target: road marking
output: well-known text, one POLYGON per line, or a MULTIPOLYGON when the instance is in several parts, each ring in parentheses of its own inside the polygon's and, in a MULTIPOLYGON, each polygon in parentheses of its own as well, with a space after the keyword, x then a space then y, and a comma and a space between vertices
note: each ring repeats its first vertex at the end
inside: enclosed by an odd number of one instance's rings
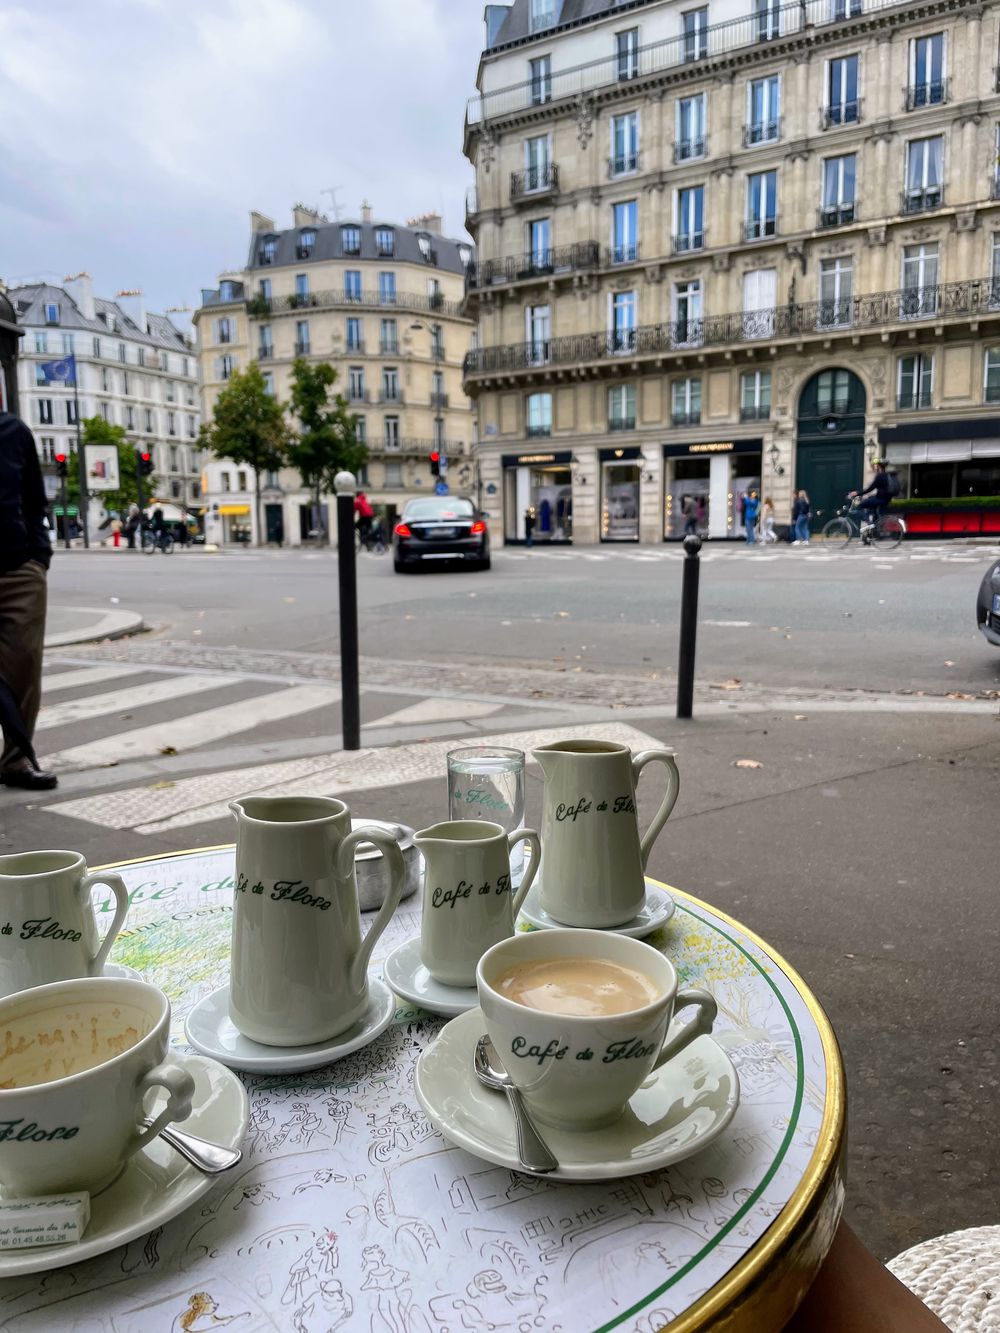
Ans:
POLYGON ((167 676, 159 680, 41 708, 36 730, 44 730, 79 722, 121 711, 125 712, 152 704, 159 703, 242 683, 238 675, 167 676))
POLYGON ((168 746, 179 751, 202 746, 232 735, 320 708, 329 707, 340 700, 340 690, 327 686, 298 686, 282 691, 273 691, 245 700, 108 736, 45 757, 55 768, 74 769, 91 768, 118 763, 124 760, 154 756, 168 746))
POLYGON ((503 704, 456 698, 431 697, 365 724, 365 728, 456 720, 469 720, 491 716, 502 709, 503 704))
POLYGON ((44 672, 42 680, 43 697, 47 697, 51 693, 69 688, 83 687, 129 676, 141 674, 145 668, 141 666, 110 666, 108 667, 90 667, 77 670, 63 671, 50 675, 48 671, 44 672))
POLYGON ((750 627, 752 622, 741 620, 724 620, 706 619, 699 622, 703 625, 717 627, 750 627))

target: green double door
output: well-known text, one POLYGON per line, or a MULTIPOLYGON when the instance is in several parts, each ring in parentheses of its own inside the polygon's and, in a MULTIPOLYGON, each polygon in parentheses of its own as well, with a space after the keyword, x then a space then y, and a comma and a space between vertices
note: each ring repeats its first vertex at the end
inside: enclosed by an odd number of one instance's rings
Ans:
POLYGON ((811 530, 817 531, 836 514, 837 509, 845 503, 848 492, 862 487, 864 472, 864 438, 860 436, 855 438, 824 441, 799 442, 796 457, 795 488, 806 490, 811 502, 811 530))

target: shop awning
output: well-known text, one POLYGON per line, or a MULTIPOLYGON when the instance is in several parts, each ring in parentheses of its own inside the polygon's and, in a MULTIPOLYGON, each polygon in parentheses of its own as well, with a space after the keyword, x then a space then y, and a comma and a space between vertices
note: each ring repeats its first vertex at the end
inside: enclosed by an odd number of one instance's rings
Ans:
POLYGON ((884 446, 884 452, 888 462, 895 465, 931 462, 944 462, 967 461, 977 458, 994 458, 1000 456, 1000 439, 940 440, 917 443, 890 443, 884 446))
POLYGON ((226 516, 250 515, 250 505, 230 505, 220 505, 218 509, 218 514, 226 516))

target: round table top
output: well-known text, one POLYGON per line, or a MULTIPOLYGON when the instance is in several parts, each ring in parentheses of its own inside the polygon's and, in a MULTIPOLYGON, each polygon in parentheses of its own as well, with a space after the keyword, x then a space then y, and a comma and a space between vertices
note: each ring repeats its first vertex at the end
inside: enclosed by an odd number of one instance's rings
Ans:
MULTIPOLYGON (((51 1274, 6 1279, 0 1289, 6 1329, 31 1330, 69 1327, 167 1333, 200 1292, 216 1304, 211 1325, 280 1330, 369 1329, 376 1333, 457 1333, 461 1330, 618 1330, 641 1333, 779 1329, 792 1313, 831 1243, 842 1205, 841 1160, 845 1113, 843 1071, 835 1037, 819 1005, 794 971, 749 930, 698 900, 670 887, 678 907, 671 921, 648 941, 673 959, 683 985, 703 985, 715 995, 720 1014, 713 1034, 739 1071, 741 1102, 732 1122, 714 1145, 670 1168, 613 1182, 565 1185, 495 1167, 448 1144, 427 1122, 411 1090, 414 1062, 445 1021, 400 1000, 392 1026, 368 1047, 324 1069, 288 1076, 242 1075, 252 1108, 243 1161, 194 1207, 142 1241, 51 1274)), ((184 1050, 183 1019, 193 1005, 228 980, 234 860, 233 848, 215 848, 119 865, 131 896, 130 916, 110 955, 164 989, 173 1005, 173 1041, 184 1050)), ((375 949, 373 970, 397 944, 419 933, 419 906, 404 900, 375 949)), ((99 929, 114 909, 95 891, 99 929)))

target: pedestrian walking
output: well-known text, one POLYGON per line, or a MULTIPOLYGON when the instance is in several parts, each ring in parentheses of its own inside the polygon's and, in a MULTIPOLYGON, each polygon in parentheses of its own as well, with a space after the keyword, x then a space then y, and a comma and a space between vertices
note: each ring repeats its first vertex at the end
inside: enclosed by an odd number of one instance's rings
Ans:
POLYGON ((354 502, 354 509, 360 540, 363 545, 369 545, 371 538, 371 531, 374 512, 370 502, 364 490, 359 490, 354 502))
POLYGON ((122 524, 119 516, 112 517, 111 526, 112 541, 115 548, 119 548, 121 539, 122 524))
POLYGON ((794 538, 792 545, 808 544, 810 539, 809 522, 811 514, 811 507, 808 493, 803 489, 799 489, 792 510, 794 538))
POLYGON ((529 547, 533 545, 533 534, 535 526, 535 514, 533 508, 529 507, 525 512, 524 516, 525 538, 525 545, 529 547))
POLYGON ((125 531, 128 549, 135 549, 136 535, 141 525, 141 515, 138 505, 134 502, 129 505, 126 518, 125 531))
POLYGON ((746 497, 743 509, 744 522, 746 542, 748 546, 756 545, 756 527, 760 506, 759 498, 756 491, 752 490, 746 497))
POLYGON ((56 775, 39 770, 32 743, 41 694, 41 672, 46 612, 47 572, 51 558, 51 546, 45 524, 46 498, 36 445, 30 430, 18 417, 0 411, 0 726, 3 732, 0 785, 43 791, 57 786, 56 775))
POLYGON ((684 521, 683 536, 697 535, 697 508, 693 497, 689 494, 685 494, 682 499, 681 510, 684 521))
POLYGON ((763 544, 768 545, 777 542, 777 536, 774 526, 774 507, 770 497, 765 497, 762 505, 760 530, 763 544))

